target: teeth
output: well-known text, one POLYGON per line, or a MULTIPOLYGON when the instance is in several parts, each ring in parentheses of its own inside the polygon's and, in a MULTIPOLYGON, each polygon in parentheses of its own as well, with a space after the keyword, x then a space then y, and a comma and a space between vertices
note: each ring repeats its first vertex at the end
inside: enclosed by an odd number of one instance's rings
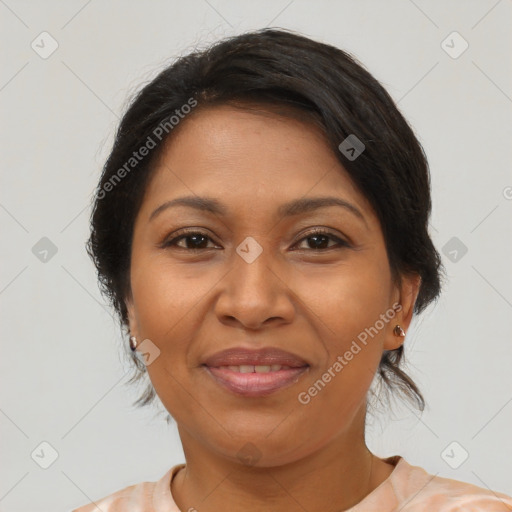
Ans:
POLYGON ((271 371, 271 367, 267 365, 258 365, 260 366, 255 366, 255 372, 260 373, 267 373, 271 371))
POLYGON ((224 369, 228 369, 235 372, 242 373, 254 373, 252 372, 261 373, 265 373, 278 371, 282 369, 286 370, 291 368, 288 366, 284 366, 277 364, 272 365, 241 365, 237 366, 233 365, 227 366, 222 366, 218 368, 224 369))

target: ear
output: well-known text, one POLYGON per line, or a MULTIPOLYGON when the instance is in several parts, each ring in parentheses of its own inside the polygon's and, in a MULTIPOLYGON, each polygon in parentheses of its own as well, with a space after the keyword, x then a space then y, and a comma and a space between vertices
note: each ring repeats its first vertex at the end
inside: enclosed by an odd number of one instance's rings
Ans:
POLYGON ((133 303, 133 299, 130 294, 125 301, 127 313, 130 335, 135 337, 139 340, 139 329, 138 324, 135 313, 135 308, 133 303))
POLYGON ((396 304, 395 311, 395 316, 391 318, 387 326, 383 349, 388 350, 394 350, 399 348, 403 343, 404 337, 395 335, 393 331, 397 324, 407 333, 413 317, 414 307, 421 283, 421 277, 417 274, 402 275, 402 282, 400 288, 396 290, 394 300, 392 306, 396 304))

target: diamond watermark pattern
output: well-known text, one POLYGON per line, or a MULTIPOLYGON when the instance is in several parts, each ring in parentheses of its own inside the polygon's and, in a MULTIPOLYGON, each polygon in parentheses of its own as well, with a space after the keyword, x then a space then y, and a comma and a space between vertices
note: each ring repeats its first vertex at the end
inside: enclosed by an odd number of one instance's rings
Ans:
POLYGON ((32 41, 31 46, 34 51, 43 59, 47 59, 58 49, 59 45, 57 41, 47 32, 43 31, 32 41))
POLYGON ((31 454, 31 458, 43 469, 48 469, 57 459, 59 455, 57 451, 49 442, 43 441, 35 448, 31 454))
POLYGON ((253 465, 260 459, 262 455, 259 449, 252 443, 248 442, 237 452, 237 457, 243 464, 248 465, 253 465))
POLYGON ((469 454, 462 445, 456 441, 454 441, 445 448, 441 454, 441 458, 453 469, 457 469, 469 458, 469 454))
POLYGON ((255 261, 258 257, 263 251, 263 249, 259 243, 252 237, 246 237, 242 243, 237 246, 236 252, 249 264, 255 261))
POLYGON ((442 248, 443 253, 451 262, 456 263, 468 252, 468 248, 460 239, 456 237, 452 237, 442 248))
POLYGON ((360 156, 365 149, 365 145, 355 134, 351 134, 339 144, 338 149, 348 160, 353 161, 360 156))
POLYGON ((149 339, 145 339, 138 345, 137 350, 142 360, 147 367, 154 362, 160 355, 160 349, 149 339))
POLYGON ((42 237, 32 248, 32 252, 41 262, 46 263, 57 253, 58 249, 56 245, 47 237, 42 237))
POLYGON ((468 42, 463 38, 461 34, 456 31, 452 31, 441 43, 441 48, 453 59, 457 59, 466 51, 469 46, 468 42))

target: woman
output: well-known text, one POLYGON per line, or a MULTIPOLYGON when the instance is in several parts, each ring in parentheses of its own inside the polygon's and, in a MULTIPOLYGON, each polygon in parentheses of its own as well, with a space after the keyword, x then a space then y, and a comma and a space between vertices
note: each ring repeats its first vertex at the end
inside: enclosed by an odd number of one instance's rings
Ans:
POLYGON ((186 55, 163 71, 138 94, 122 120, 96 192, 88 250, 97 267, 101 286, 118 312, 135 364, 134 381, 149 376, 148 386, 137 404, 146 405, 158 397, 176 422, 187 462, 173 467, 158 481, 135 484, 76 511, 128 511, 353 511, 512 510, 512 498, 471 484, 433 476, 398 455, 382 459, 372 454, 365 444, 364 429, 374 378, 424 408, 424 399, 413 381, 400 369, 405 336, 414 314, 420 314, 440 293, 442 264, 427 231, 431 208, 429 170, 421 145, 385 90, 355 59, 338 49, 287 31, 267 29, 225 39, 205 51, 186 55))

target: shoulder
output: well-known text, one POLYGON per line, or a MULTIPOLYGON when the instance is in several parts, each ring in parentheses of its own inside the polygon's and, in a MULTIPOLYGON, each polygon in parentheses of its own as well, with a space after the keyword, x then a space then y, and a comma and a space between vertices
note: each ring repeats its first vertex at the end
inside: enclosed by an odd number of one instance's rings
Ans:
POLYGON ((435 510, 439 512, 512 512, 512 497, 506 494, 464 482, 431 474, 420 467, 410 465, 402 458, 390 477, 390 481, 398 501, 402 507, 403 512, 419 512, 435 510))
POLYGON ((131 512, 152 512, 158 509, 163 505, 167 507, 172 504, 172 499, 170 493, 170 481, 172 477, 182 466, 182 463, 168 470, 160 480, 153 482, 146 481, 128 486, 109 495, 73 510, 71 512, 125 512, 129 510, 131 512))
POLYGON ((99 509, 103 512, 116 512, 124 510, 144 510, 145 506, 149 511, 156 482, 141 482, 117 491, 105 497, 73 510, 72 512, 98 512, 99 509), (135 505, 140 508, 134 509, 135 505))

